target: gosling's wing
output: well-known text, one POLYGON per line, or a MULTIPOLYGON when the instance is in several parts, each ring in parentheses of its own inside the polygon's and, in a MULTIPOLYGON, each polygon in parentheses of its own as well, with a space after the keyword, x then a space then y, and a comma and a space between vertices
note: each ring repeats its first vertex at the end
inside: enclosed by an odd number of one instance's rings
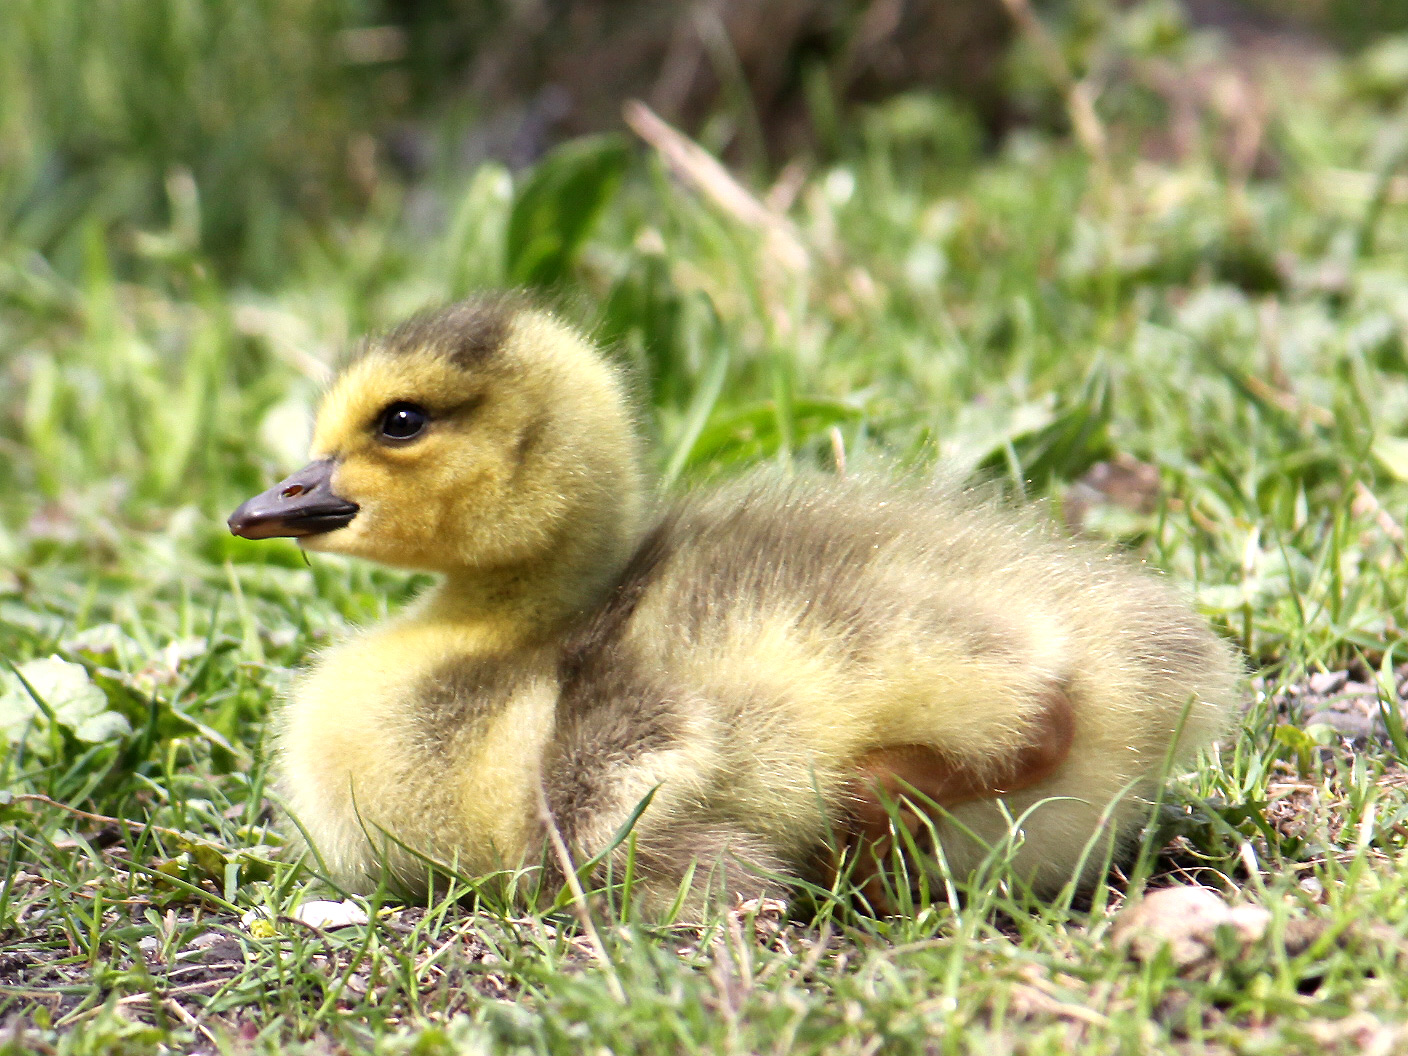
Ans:
POLYGON ((558 744, 549 774, 566 827, 603 842, 609 818, 624 819, 642 796, 658 788, 653 815, 664 831, 690 817, 719 817, 792 863, 803 861, 837 822, 864 834, 878 822, 880 794, 912 787, 945 807, 1041 784, 1074 753, 1081 756, 1081 793, 1105 800, 1160 762, 1190 693, 1207 706, 1187 719, 1195 748, 1219 730, 1230 712, 1237 667, 1229 652, 1161 583, 1092 546, 1061 540, 1010 510, 951 492, 910 492, 831 483, 825 488, 753 480, 723 491, 686 498, 667 512, 642 544, 610 600, 575 636, 563 662, 558 744))

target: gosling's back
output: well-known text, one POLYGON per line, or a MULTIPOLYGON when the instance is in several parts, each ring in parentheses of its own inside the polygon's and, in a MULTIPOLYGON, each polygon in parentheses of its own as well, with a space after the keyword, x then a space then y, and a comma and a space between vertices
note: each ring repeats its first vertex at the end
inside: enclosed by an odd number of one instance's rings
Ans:
MULTIPOLYGON (((1097 547, 1057 538, 1024 515, 953 489, 906 489, 830 480, 785 483, 758 478, 679 501, 648 531, 610 600, 567 642, 562 663, 557 732, 543 771, 557 821, 584 853, 602 845, 644 794, 656 796, 638 827, 640 848, 676 858, 730 853, 767 871, 812 872, 845 818, 857 759, 885 746, 924 745, 972 772, 992 771, 1030 738, 1053 694, 1069 702, 1075 730, 1066 761, 1047 779, 1005 800, 1014 817, 1046 798, 1027 827, 1017 864, 1042 888, 1068 881, 1101 816, 1125 792, 1148 793, 1178 732, 1177 763, 1221 733, 1233 712, 1239 666, 1231 651, 1162 582, 1097 547)), ((955 820, 991 842, 1010 827, 999 805, 991 800, 954 806, 955 820)), ((950 865, 965 870, 986 852, 950 827, 943 842, 950 865)), ((1115 806, 1109 832, 1123 833, 1144 814, 1137 798, 1115 806)))

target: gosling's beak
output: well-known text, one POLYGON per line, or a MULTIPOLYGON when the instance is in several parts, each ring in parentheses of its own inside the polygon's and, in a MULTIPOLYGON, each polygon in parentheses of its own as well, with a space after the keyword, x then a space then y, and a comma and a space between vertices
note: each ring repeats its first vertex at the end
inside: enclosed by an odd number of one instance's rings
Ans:
POLYGON ((339 529, 350 523, 358 511, 359 506, 336 495, 331 491, 331 479, 335 464, 331 458, 311 463, 266 491, 244 502, 228 519, 228 527, 234 535, 250 539, 309 536, 339 529))

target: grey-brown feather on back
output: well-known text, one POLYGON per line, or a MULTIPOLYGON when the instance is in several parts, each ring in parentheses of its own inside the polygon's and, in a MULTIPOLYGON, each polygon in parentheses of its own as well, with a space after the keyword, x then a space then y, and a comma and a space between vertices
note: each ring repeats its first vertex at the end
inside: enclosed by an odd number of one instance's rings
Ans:
POLYGON ((419 747, 443 757, 450 757, 456 748, 480 736, 490 723, 523 691, 530 680, 533 667, 521 659, 496 656, 462 656, 449 659, 422 676, 412 688, 408 708, 419 747))

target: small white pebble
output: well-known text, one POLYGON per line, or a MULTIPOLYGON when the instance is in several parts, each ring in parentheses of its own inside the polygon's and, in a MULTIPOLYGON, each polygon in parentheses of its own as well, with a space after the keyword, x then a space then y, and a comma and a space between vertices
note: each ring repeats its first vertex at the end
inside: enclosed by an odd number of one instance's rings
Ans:
POLYGON ((1272 915, 1263 907, 1247 904, 1231 907, 1215 892, 1205 888, 1182 886, 1154 891, 1122 910, 1116 921, 1113 937, 1116 942, 1127 945, 1132 955, 1140 961, 1149 961, 1166 945, 1175 964, 1183 968, 1211 955, 1217 927, 1224 925, 1231 927, 1242 944, 1250 944, 1264 936, 1272 915))
POLYGON ((1334 671, 1332 672, 1318 672, 1311 674, 1307 681, 1310 691, 1315 694, 1326 695, 1337 691, 1344 687, 1348 680, 1348 671, 1334 671))

